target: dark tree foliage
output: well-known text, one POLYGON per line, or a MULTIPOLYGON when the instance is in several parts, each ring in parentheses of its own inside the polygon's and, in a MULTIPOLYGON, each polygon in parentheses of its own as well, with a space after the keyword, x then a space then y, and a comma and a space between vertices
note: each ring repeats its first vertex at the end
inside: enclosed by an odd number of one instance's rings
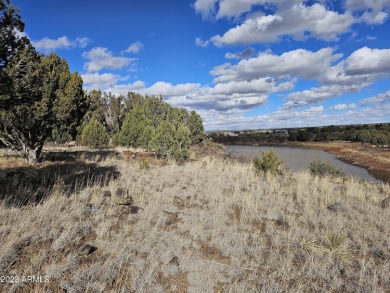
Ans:
MULTIPOLYGON (((16 97, 12 95, 15 85, 17 85, 14 79, 9 74, 6 69, 18 52, 27 48, 33 51, 33 49, 28 38, 22 35, 25 25, 19 14, 18 8, 11 4, 9 0, 0 0, 0 108, 12 107, 13 104, 22 102, 26 98, 28 97, 20 95, 16 97)), ((18 66, 22 67, 25 65, 21 64, 18 66)))
POLYGON ((203 124, 200 115, 194 111, 191 111, 188 122, 188 127, 191 133, 191 138, 192 144, 197 144, 201 143, 204 139, 205 137, 203 124))
POLYGON ((66 60, 60 58, 55 54, 51 54, 45 57, 37 53, 26 37, 19 37, 24 28, 24 24, 16 8, 10 4, 10 0, 0 1, 0 71, 1 79, 0 84, 1 88, 0 95, 0 140, 4 145, 20 152, 27 162, 35 163, 40 160, 41 151, 46 140, 55 133, 57 135, 75 135, 77 127, 80 123, 86 109, 81 77, 77 73, 71 74, 66 60))
POLYGON ((27 161, 34 163, 40 160, 41 151, 46 140, 53 134, 53 130, 71 135, 75 133, 77 126, 82 120, 85 102, 82 87, 82 79, 77 73, 71 74, 66 61, 53 54, 43 57, 27 47, 17 52, 7 67, 6 72, 15 82, 11 97, 25 96, 30 98, 6 108, 0 108, 0 139, 8 146, 20 152, 27 161))
POLYGON ((279 134, 280 130, 275 130, 274 133, 267 131, 250 130, 244 131, 236 131, 233 136, 231 130, 229 133, 223 132, 217 132, 208 134, 208 136, 216 142, 224 144, 271 144, 289 141, 314 141, 323 142, 340 140, 345 141, 368 143, 380 146, 390 145, 390 123, 383 123, 379 124, 375 124, 338 126, 333 125, 324 127, 294 128, 286 129, 283 131, 286 135, 279 134))
POLYGON ((300 141, 305 142, 303 141, 308 141, 310 140, 312 136, 310 132, 303 130, 299 130, 297 133, 297 140, 300 141))
POLYGON ((90 121, 82 128, 80 141, 81 140, 81 145, 87 146, 93 148, 100 148, 107 147, 109 142, 109 137, 104 126, 95 118, 93 116, 90 121))
POLYGON ((124 103, 127 113, 123 121, 120 131, 113 136, 112 143, 118 145, 140 147, 154 151, 160 157, 173 159, 182 164, 189 159, 189 145, 201 142, 204 138, 204 130, 201 118, 195 111, 189 114, 187 110, 173 107, 163 101, 161 97, 150 96, 143 97, 137 94, 129 93, 128 100, 124 103))

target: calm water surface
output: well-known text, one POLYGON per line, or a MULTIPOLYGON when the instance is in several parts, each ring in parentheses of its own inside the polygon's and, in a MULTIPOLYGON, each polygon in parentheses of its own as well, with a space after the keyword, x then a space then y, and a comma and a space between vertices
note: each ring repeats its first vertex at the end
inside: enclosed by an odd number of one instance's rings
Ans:
MULTIPOLYGON (((354 177, 366 179, 375 182, 381 182, 368 173, 366 169, 345 163, 337 159, 335 155, 326 152, 321 150, 316 150, 299 148, 283 147, 273 147, 275 152, 284 162, 288 164, 291 169, 296 170, 302 170, 307 169, 310 162, 317 160, 327 161, 342 169, 345 173, 354 177)), ((230 152, 236 157, 243 156, 251 159, 257 156, 261 157, 260 150, 267 151, 271 148, 267 146, 252 146, 230 145, 225 145, 226 150, 230 152)))

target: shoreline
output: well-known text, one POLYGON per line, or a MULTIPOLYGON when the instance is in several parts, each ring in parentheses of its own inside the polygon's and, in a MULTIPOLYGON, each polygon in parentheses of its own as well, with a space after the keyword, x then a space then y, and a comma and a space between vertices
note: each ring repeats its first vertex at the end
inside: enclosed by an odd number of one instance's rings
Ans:
POLYGON ((333 141, 331 142, 293 142, 273 143, 251 144, 234 144, 237 145, 270 146, 281 147, 302 148, 322 150, 335 155, 339 160, 352 165, 364 168, 375 178, 384 182, 385 183, 390 183, 390 151, 387 149, 383 149, 379 147, 375 147, 369 144, 365 144, 356 142, 338 141, 333 141))

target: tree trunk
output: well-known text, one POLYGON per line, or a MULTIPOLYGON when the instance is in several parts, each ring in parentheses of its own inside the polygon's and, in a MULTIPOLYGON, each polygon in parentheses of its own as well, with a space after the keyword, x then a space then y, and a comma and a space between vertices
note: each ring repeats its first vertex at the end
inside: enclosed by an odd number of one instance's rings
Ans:
POLYGON ((41 154, 43 146, 43 145, 38 146, 34 148, 28 147, 30 146, 23 145, 23 151, 22 149, 24 159, 30 164, 35 164, 41 160, 41 154))

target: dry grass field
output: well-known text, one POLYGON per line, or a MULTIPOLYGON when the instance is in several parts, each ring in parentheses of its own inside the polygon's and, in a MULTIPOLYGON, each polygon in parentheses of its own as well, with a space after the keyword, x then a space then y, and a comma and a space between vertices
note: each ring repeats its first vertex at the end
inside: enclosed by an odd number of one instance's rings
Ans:
POLYGON ((233 161, 204 154, 183 167, 149 158, 135 159, 123 157, 123 150, 109 150, 97 152, 60 150, 46 154, 46 161, 32 168, 16 158, 2 156, 0 164, 0 264, 0 292, 390 292, 390 187, 347 178, 312 177, 308 172, 290 173, 274 177, 258 177, 251 164, 233 161), (27 281, 26 276, 44 276, 44 280, 27 281), (17 276, 19 282, 10 283, 17 276))

